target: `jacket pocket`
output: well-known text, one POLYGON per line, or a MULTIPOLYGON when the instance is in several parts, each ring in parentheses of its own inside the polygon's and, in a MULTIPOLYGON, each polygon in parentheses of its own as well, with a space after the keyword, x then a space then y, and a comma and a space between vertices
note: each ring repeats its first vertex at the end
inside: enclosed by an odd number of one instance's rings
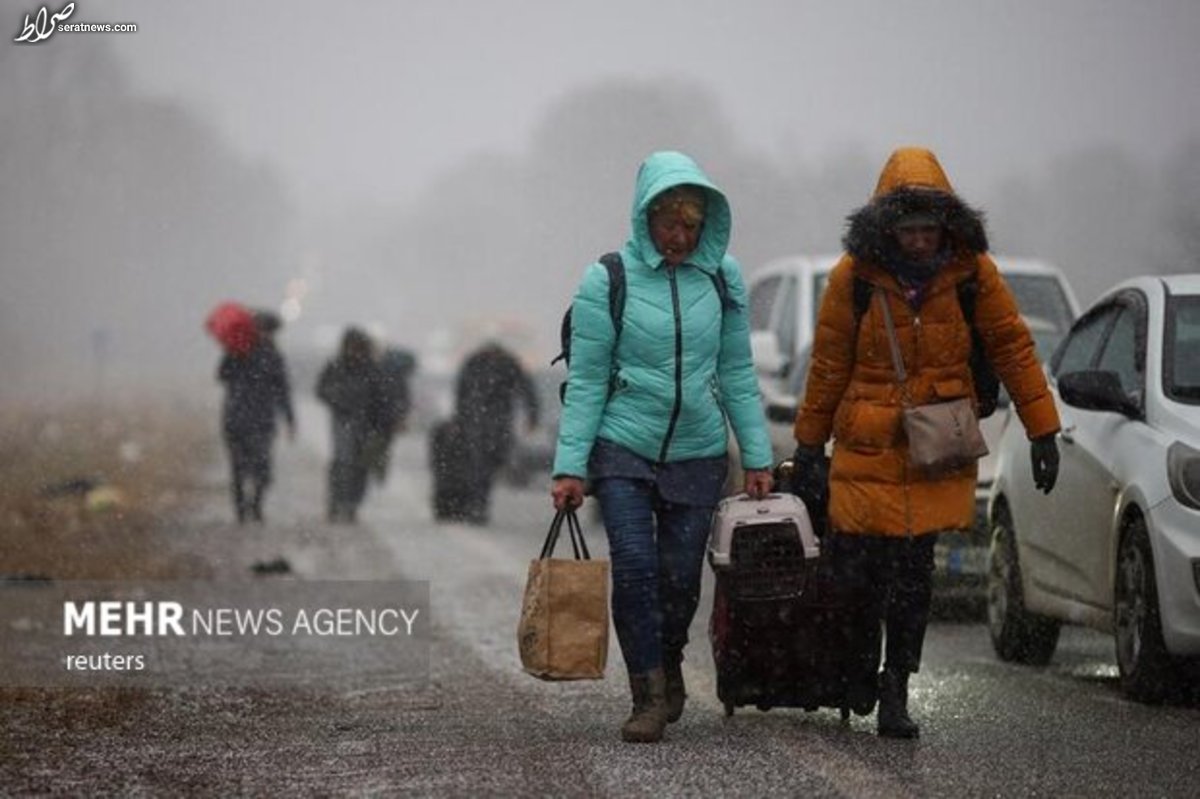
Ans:
POLYGON ((957 378, 950 378, 935 381, 933 385, 933 389, 935 397, 940 400, 949 400, 962 398, 970 396, 969 388, 966 382, 957 378))
POLYGON ((843 414, 840 409, 835 421, 835 435, 843 445, 853 450, 872 452, 891 448, 895 445, 900 425, 900 410, 897 406, 876 404, 863 401, 852 402, 843 414))

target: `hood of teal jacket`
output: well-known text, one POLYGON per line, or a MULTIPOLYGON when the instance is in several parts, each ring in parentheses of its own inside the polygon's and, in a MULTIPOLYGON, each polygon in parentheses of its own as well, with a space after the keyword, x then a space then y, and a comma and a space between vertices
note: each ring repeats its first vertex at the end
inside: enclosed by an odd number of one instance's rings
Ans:
POLYGON ((654 269, 660 268, 664 261, 649 235, 648 210, 653 199, 662 192, 679 185, 688 184, 703 188, 708 196, 704 225, 696 251, 688 258, 688 262, 713 275, 721 266, 729 244, 732 222, 729 204, 723 193, 712 183, 696 163, 687 155, 674 151, 661 151, 651 154, 641 165, 637 175, 631 218, 632 234, 626 250, 654 269))

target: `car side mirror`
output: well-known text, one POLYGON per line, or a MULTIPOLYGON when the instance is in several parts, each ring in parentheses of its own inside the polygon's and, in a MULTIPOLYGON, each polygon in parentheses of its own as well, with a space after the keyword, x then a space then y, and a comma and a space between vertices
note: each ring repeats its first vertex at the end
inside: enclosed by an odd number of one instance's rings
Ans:
POLYGON ((1087 370, 1067 373, 1058 378, 1058 390, 1064 402, 1074 407, 1091 410, 1115 412, 1131 418, 1137 418, 1141 415, 1139 406, 1125 391, 1117 374, 1111 371, 1087 370))

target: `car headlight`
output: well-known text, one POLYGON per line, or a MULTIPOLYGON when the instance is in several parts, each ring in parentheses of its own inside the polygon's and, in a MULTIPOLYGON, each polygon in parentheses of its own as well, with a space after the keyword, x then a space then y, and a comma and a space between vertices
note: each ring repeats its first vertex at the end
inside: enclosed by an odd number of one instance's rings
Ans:
POLYGON ((1179 502, 1191 508, 1200 510, 1200 451, 1177 441, 1169 447, 1167 455, 1168 461, 1168 477, 1170 486, 1175 497, 1179 502))

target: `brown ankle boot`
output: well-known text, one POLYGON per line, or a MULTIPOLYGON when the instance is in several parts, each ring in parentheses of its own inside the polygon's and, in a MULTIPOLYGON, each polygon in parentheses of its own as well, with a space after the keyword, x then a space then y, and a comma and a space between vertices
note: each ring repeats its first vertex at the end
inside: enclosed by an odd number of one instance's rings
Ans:
POLYGON ((665 691, 665 677, 662 667, 643 674, 631 674, 629 678, 633 700, 633 712, 621 727, 621 738, 627 742, 657 742, 661 740, 667 723, 667 709, 665 691))
POLYGON ((681 664, 682 658, 682 651, 666 651, 664 655, 665 692, 667 713, 666 718, 668 723, 675 723, 681 718, 687 694, 686 693, 681 664))

